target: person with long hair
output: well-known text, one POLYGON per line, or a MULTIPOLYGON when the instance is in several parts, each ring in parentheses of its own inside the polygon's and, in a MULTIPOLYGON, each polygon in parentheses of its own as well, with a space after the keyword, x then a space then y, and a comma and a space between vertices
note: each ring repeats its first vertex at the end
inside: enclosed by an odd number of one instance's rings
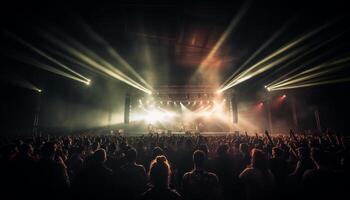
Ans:
POLYGON ((142 199, 147 200, 159 200, 163 199, 174 200, 180 200, 183 198, 174 190, 170 189, 169 184, 171 173, 171 168, 169 163, 166 157, 164 156, 158 156, 153 160, 151 161, 150 168, 148 175, 149 175, 152 186, 151 188, 142 195, 142 199))
POLYGON ((274 186, 274 177, 268 167, 268 161, 266 156, 264 152, 258 149, 254 148, 252 151, 251 160, 251 166, 246 168, 239 176, 239 178, 245 187, 245 191, 246 199, 250 200, 261 199, 267 199, 271 197, 274 186))

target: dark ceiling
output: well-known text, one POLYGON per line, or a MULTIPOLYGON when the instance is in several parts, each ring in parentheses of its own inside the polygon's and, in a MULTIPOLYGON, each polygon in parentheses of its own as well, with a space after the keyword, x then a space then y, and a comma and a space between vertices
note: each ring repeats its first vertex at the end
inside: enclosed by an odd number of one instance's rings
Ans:
MULTIPOLYGON (((59 30, 82 43, 97 53, 104 53, 93 43, 82 27, 86 25, 96 32, 103 38, 134 68, 153 85, 180 85, 187 84, 201 63, 212 49, 230 23, 245 4, 249 4, 235 28, 228 36, 213 58, 209 61, 222 82, 231 74, 260 46, 274 33, 286 25, 285 31, 269 47, 257 57, 262 58, 284 44, 314 28, 330 21, 341 18, 340 23, 334 29, 343 30, 347 19, 345 7, 340 2, 324 3, 316 1, 277 1, 236 1, 232 3, 216 1, 161 1, 157 2, 129 1, 75 1, 26 2, 13 2, 8 6, 3 7, 2 20, 3 28, 33 42, 34 45, 45 47, 45 43, 36 30, 48 30, 55 33, 59 30)), ((327 34, 320 36, 321 40, 340 30, 334 30, 327 34)), ((9 47, 5 47, 4 51, 14 47, 12 42, 9 47)), ((198 79, 201 84, 206 84, 202 77, 198 79)))

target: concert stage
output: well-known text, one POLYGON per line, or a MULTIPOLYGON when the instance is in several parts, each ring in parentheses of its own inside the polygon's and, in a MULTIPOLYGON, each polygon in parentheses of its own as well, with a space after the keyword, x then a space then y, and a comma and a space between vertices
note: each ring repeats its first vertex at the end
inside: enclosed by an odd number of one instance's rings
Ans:
POLYGON ((161 132, 159 130, 172 130, 180 133, 189 130, 196 132, 227 132, 232 129, 232 125, 238 121, 237 108, 237 102, 233 91, 218 94, 214 87, 204 86, 160 86, 162 87, 155 88, 151 95, 141 96, 130 94, 126 95, 125 103, 124 124, 132 124, 136 123, 146 127, 147 132, 161 132))

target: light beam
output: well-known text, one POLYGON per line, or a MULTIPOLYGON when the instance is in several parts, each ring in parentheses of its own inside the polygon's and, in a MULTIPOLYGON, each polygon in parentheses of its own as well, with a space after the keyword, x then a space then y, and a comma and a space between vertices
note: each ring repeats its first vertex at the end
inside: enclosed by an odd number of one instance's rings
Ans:
POLYGON ((6 31, 7 35, 8 35, 14 39, 18 42, 34 51, 35 52, 43 57, 44 57, 50 61, 56 64, 62 68, 70 72, 75 75, 81 79, 86 80, 84 81, 89 81, 89 79, 75 71, 64 64, 60 62, 52 57, 45 53, 41 50, 27 42, 21 38, 10 32, 6 31))
POLYGON ((232 80, 222 88, 217 91, 222 92, 236 85, 253 77, 254 76, 271 68, 276 65, 268 65, 269 67, 266 66, 262 67, 260 66, 264 64, 264 63, 294 47, 302 42, 307 39, 324 29, 330 25, 330 23, 321 26, 311 31, 306 34, 301 36, 293 41, 283 46, 279 49, 274 52, 258 62, 239 74, 232 80), (254 71, 255 69, 255 72, 251 72, 254 71), (259 68, 261 69, 256 69, 259 68))
POLYGON ((81 52, 62 41, 53 36, 49 34, 45 33, 44 37, 48 39, 55 44, 68 52, 72 55, 84 62, 90 66, 110 76, 127 84, 144 92, 148 94, 152 94, 152 91, 144 87, 114 67, 109 63, 99 56, 73 39, 69 38, 70 43, 74 44, 85 51, 85 52, 89 54, 90 56, 87 55, 81 52), (102 63, 102 64, 98 63, 97 60, 102 63), (93 58, 89 57, 91 56, 95 58, 93 58))

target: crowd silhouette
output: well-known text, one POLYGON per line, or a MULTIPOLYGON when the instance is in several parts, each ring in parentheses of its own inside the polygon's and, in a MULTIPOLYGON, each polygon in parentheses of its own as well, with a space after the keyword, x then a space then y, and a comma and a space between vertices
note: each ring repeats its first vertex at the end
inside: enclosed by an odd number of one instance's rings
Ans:
POLYGON ((335 135, 329 133, 317 135, 296 134, 292 132, 288 135, 271 135, 267 133, 258 135, 234 134, 205 136, 173 135, 151 135, 135 136, 105 135, 80 135, 21 138, 12 139, 2 138, 0 156, 1 161, 0 168, 2 199, 81 199, 85 200, 104 199, 150 200, 155 199, 184 200, 204 200, 215 199, 222 200, 235 199, 239 200, 274 199, 346 199, 349 176, 349 142, 346 137, 335 135))

